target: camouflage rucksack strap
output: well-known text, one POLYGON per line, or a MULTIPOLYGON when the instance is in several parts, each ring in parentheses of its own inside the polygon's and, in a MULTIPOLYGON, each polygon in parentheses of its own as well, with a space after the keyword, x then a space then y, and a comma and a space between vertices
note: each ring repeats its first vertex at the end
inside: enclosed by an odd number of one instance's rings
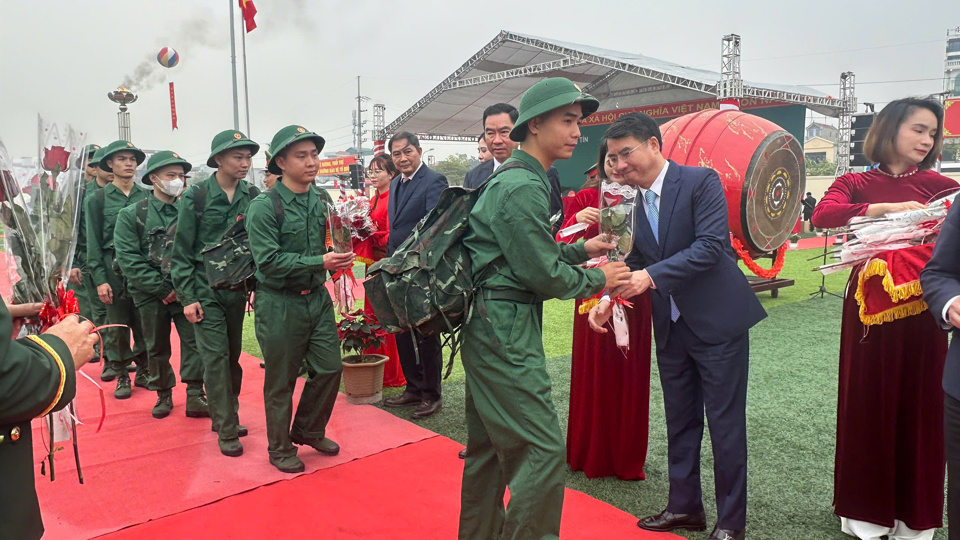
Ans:
POLYGON ((199 227, 205 206, 206 192, 206 186, 200 183, 194 191, 193 198, 194 209, 196 216, 196 222, 198 227, 199 227))
POLYGON ((147 219, 148 212, 149 198, 138 201, 136 208, 136 225, 139 237, 142 238, 145 233, 145 223, 147 219))
POLYGON ((277 223, 278 231, 282 226, 284 221, 285 213, 282 200, 280 194, 275 190, 270 190, 265 192, 267 197, 271 199, 277 223))

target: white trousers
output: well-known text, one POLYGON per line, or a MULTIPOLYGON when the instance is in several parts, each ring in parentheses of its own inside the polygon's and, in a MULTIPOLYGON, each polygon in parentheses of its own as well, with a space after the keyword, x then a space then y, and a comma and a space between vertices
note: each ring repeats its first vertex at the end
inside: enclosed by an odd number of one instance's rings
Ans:
POLYGON ((884 536, 889 540, 932 540, 936 529, 931 529, 919 531, 911 529, 899 520, 895 520, 893 529, 880 525, 841 517, 841 527, 843 533, 856 537, 862 540, 879 540, 884 536))

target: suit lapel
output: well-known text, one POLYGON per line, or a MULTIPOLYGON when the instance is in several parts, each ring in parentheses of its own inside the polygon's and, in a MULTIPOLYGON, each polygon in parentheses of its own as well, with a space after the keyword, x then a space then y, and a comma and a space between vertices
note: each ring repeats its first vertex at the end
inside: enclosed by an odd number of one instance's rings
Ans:
MULTIPOLYGON (((408 182, 401 195, 397 206, 397 216, 412 196, 413 192, 417 190, 421 182, 420 181, 425 174, 426 170, 426 165, 422 166, 408 182)), ((402 180, 402 175, 398 178, 398 182, 402 180)))
POLYGON ((388 205, 389 223, 394 223, 398 211, 397 190, 402 176, 399 175, 391 181, 390 191, 388 197, 388 205))
POLYGON ((663 249, 665 244, 670 223, 673 211, 678 198, 678 194, 680 187, 679 181, 680 171, 679 167, 671 160, 663 182, 659 212, 659 218, 658 235, 659 239, 658 254, 662 257, 663 249))

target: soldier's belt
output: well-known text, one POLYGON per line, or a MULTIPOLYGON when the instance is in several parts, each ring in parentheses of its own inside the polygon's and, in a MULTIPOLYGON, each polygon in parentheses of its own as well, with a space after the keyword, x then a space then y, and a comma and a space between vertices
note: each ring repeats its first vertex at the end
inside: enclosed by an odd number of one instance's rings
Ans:
POLYGON ((17 442, 23 435, 25 430, 30 429, 29 423, 25 426, 17 425, 0 426, 0 446, 17 442))
POLYGON ((482 294, 483 300, 493 300, 508 301, 523 304, 535 304, 538 302, 538 298, 535 293, 517 291, 515 290, 491 290, 483 290, 482 294))
POLYGON ((318 290, 317 288, 313 289, 298 289, 276 288, 257 283, 257 290, 264 290, 268 292, 285 295, 298 296, 304 296, 309 295, 318 290))

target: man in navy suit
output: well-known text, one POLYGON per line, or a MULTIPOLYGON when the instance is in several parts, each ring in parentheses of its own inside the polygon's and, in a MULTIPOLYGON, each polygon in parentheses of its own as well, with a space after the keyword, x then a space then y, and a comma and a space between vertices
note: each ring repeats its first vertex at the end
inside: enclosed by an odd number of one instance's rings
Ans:
MULTIPOLYGON (((608 158, 627 183, 639 188, 633 249, 625 261, 634 272, 629 285, 610 291, 612 296, 629 298, 652 288, 652 311, 667 426, 670 490, 666 510, 638 521, 639 528, 660 532, 676 529, 704 530, 706 526, 700 479, 700 451, 706 410, 713 445, 718 520, 709 540, 743 540, 746 516, 747 449, 745 412, 749 350, 749 328, 767 316, 731 254, 727 208, 720 177, 712 169, 680 166, 665 159, 661 153, 662 139, 657 123, 647 115, 635 113, 621 117, 607 130, 608 158)), ((603 326, 610 317, 609 301, 604 300, 590 312, 590 325, 596 332, 605 333, 603 326)))
MULTIPOLYGON (((960 204, 955 203, 944 222, 931 259, 921 273, 921 283, 924 299, 928 304, 930 313, 944 329, 952 331, 960 327, 960 208, 960 204)), ((945 447, 948 475, 948 519, 950 524, 951 538, 957 538, 955 530, 960 530, 960 478, 960 343, 955 332, 947 356, 943 371, 945 447)))
MULTIPOLYGON (((490 177, 497 168, 510 157, 513 151, 519 147, 519 143, 511 140, 509 135, 520 114, 515 107, 506 103, 498 103, 488 107, 484 110, 482 122, 484 126, 484 141, 493 158, 471 169, 465 176, 464 187, 471 189, 476 189, 485 180, 490 177)), ((555 236, 564 220, 562 198, 562 190, 557 169, 551 166, 547 171, 547 178, 551 185, 550 200, 550 212, 552 223, 552 231, 555 236)))
MULTIPOLYGON (((399 132, 390 139, 388 149, 400 174, 392 180, 388 203, 389 235, 386 250, 389 257, 412 233, 414 228, 437 203, 442 191, 449 186, 445 176, 429 168, 422 163, 422 151, 417 137, 413 133, 399 132)), ((388 407, 401 407, 418 405, 412 414, 413 419, 427 418, 437 412, 442 407, 441 386, 441 371, 442 365, 441 344, 439 336, 417 338, 413 332, 396 334, 396 343, 401 366, 407 385, 402 395, 384 400, 384 405, 388 407)))

